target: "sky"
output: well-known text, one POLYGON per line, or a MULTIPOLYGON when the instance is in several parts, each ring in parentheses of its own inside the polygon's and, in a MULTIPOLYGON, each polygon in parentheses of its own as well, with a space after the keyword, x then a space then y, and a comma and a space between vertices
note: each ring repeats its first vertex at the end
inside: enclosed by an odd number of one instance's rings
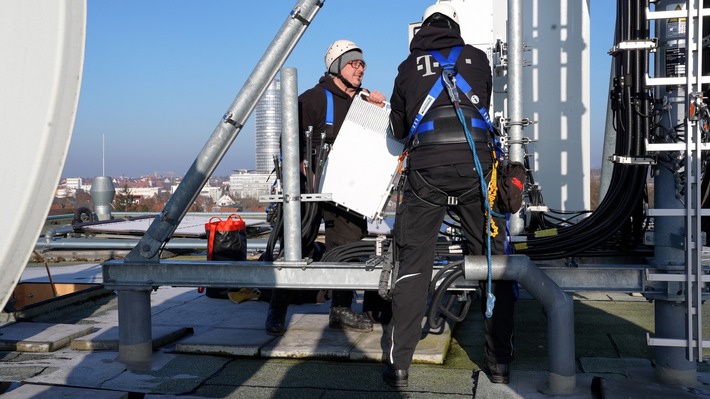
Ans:
MULTIPOLYGON (((234 0, 129 0, 117 1, 87 0, 87 30, 81 92, 73 134, 62 177, 126 176, 133 177, 154 174, 184 176, 297 2, 293 0, 250 2, 234 0)), ((434 0, 357 1, 327 0, 284 65, 297 69, 299 93, 313 86, 325 70, 323 56, 330 43, 338 39, 350 39, 363 48, 367 66, 363 87, 381 91, 389 98, 398 65, 408 54, 407 23, 419 21, 423 12, 434 0)), ((593 0, 591 6, 591 167, 601 165, 601 152, 611 57, 606 53, 612 45, 615 13, 615 0, 593 0)), ((255 169, 254 115, 252 115, 212 175, 227 176, 235 169, 255 169)))

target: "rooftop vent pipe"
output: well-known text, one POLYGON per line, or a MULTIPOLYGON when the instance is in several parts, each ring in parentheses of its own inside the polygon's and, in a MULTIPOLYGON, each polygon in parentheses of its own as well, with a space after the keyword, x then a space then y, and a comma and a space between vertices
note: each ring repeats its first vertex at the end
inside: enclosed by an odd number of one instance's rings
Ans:
POLYGON ((97 216, 98 220, 103 221, 112 219, 111 212, 111 206, 115 193, 115 189, 111 178, 106 176, 99 176, 94 178, 90 192, 94 206, 94 210, 97 216))

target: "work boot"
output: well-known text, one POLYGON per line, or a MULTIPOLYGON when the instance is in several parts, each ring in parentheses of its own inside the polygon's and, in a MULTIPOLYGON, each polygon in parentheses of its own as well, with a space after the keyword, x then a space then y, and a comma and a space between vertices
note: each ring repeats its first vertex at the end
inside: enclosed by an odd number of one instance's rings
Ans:
POLYGON ((385 363, 383 369, 383 379, 386 383, 395 388, 404 387, 408 387, 408 370, 400 369, 395 369, 390 363, 385 363))
POLYGON ((269 307, 265 324, 265 329, 267 334, 273 336, 280 336, 284 334, 286 329, 285 324, 289 302, 289 292, 281 290, 274 290, 272 296, 269 307))
POLYGON ((349 307, 331 307, 329 318, 329 328, 344 329, 361 332, 368 332, 373 330, 373 324, 371 320, 362 314, 356 313, 349 307))
POLYGON ((510 379, 510 369, 509 364, 496 363, 486 358, 483 363, 482 371, 486 373, 492 383, 499 384, 508 384, 510 379))

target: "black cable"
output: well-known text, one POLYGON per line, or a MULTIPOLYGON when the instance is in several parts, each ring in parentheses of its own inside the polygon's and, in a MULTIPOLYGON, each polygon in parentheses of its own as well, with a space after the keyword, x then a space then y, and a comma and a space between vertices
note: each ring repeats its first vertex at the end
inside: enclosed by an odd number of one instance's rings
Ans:
POLYGON ((457 301, 456 294, 448 292, 448 289, 453 283, 464 275, 463 263, 452 269, 434 292, 429 306, 428 315, 428 323, 431 329, 439 329, 442 325, 445 319, 448 319, 457 322, 464 320, 470 307, 472 301, 468 292, 464 293, 466 300, 458 315, 454 315, 451 311, 452 307, 457 301), (447 293, 450 295, 445 306, 441 306, 442 299, 447 293))
MULTIPOLYGON (((527 234, 526 248, 521 248, 517 251, 536 259, 554 259, 572 256, 602 245, 615 237, 619 231, 627 231, 633 234, 631 241, 640 241, 644 223, 642 215, 639 210, 646 199, 645 190, 647 167, 643 165, 621 165, 617 163, 613 169, 611 181, 607 194, 596 210, 583 220, 572 225, 562 225, 566 222, 553 221, 555 216, 534 213, 531 217, 531 226, 540 229, 557 227, 557 235, 549 237, 536 237, 534 232, 527 234)), ((610 96, 612 107, 614 126, 617 130, 616 155, 630 157, 645 156, 645 151, 642 144, 645 140, 653 113, 650 112, 651 96, 645 86, 644 75, 647 64, 647 52, 640 50, 629 50, 616 53, 614 88, 610 96)), ((648 28, 642 16, 643 8, 640 1, 617 2, 617 24, 615 37, 616 41, 636 40, 648 36, 648 28)), ((529 194, 533 202, 542 200, 534 190, 529 194)))
MULTIPOLYGON (((362 240, 351 243, 339 245, 326 251, 323 255, 321 262, 346 262, 360 260, 358 258, 369 257, 375 254, 376 241, 372 240, 362 240)), ((387 251, 390 244, 389 240, 384 240, 382 243, 383 252, 387 251)))
POLYGON ((440 278, 441 280, 442 276, 450 271, 454 268, 459 267, 463 264, 463 261, 459 261, 457 262, 452 262, 438 271, 432 280, 429 287, 429 292, 432 293, 436 290, 436 283, 440 278))

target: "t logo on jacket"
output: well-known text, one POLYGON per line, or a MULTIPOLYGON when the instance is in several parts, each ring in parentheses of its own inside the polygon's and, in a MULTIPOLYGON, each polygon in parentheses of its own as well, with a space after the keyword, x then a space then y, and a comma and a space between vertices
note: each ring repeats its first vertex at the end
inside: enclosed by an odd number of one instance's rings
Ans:
MULTIPOLYGON (((420 70, 425 70, 425 73, 421 76, 424 77, 436 74, 437 72, 433 71, 434 68, 438 68, 440 65, 438 61, 433 61, 433 57, 429 54, 428 54, 417 57, 416 60, 417 66, 417 70, 422 71, 420 70)), ((471 59, 465 59, 466 64, 471 64, 471 59)))
POLYGON ((439 62, 432 62, 433 57, 429 54, 421 56, 417 57, 416 61, 417 65, 417 70, 421 71, 421 70, 425 69, 425 73, 421 76, 424 77, 436 74, 432 69, 439 66, 439 62))

